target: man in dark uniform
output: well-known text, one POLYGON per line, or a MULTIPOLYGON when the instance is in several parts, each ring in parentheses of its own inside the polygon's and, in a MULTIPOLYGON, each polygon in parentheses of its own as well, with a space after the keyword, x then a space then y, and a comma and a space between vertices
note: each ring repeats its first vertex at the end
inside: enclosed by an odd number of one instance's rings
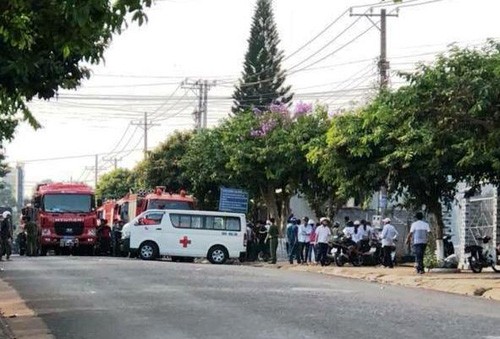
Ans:
POLYGON ((29 216, 25 216, 27 217, 24 217, 25 221, 25 228, 27 235, 27 255, 30 256, 35 256, 37 255, 38 245, 37 247, 38 230, 37 225, 33 222, 31 221, 29 216))
POLYGON ((275 220, 274 218, 270 218, 271 225, 270 225, 267 236, 269 240, 270 248, 271 264, 276 264, 277 260, 277 249, 278 245, 279 229, 277 225, 275 224, 275 220))
POLYGON ((8 211, 4 211, 2 215, 3 219, 0 225, 0 260, 2 260, 2 256, 5 254, 7 260, 10 260, 12 250, 11 245, 13 237, 13 230, 11 218, 11 213, 8 211))

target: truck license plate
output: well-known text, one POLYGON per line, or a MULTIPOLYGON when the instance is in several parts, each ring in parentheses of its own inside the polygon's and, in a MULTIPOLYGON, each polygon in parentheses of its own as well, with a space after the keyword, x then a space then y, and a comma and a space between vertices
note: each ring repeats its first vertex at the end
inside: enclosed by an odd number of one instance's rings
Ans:
POLYGON ((73 247, 75 244, 75 239, 73 238, 62 238, 60 241, 60 246, 63 247, 73 247))

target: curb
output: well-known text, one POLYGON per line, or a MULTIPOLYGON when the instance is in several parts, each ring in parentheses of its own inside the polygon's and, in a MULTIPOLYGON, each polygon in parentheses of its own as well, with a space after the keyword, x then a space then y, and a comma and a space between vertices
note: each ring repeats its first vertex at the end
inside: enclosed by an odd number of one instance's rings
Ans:
POLYGON ((14 339, 16 338, 14 334, 7 323, 2 313, 0 311, 0 339, 14 339))

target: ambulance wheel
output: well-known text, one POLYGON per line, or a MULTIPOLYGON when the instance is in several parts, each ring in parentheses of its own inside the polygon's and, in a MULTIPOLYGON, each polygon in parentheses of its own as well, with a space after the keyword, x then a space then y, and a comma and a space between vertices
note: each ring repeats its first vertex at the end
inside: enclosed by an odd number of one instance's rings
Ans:
POLYGON ((139 257, 143 260, 153 260, 157 258, 159 253, 157 245, 153 242, 149 241, 142 243, 139 248, 139 257))
POLYGON ((222 246, 218 245, 211 247, 208 252, 207 258, 210 263, 215 264, 224 264, 227 260, 229 256, 226 248, 222 246))

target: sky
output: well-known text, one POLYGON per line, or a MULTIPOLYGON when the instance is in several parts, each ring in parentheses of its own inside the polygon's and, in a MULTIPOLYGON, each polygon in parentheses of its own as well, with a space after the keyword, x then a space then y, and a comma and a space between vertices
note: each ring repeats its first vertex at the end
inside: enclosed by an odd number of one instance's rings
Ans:
MULTIPOLYGON (((119 167, 132 168, 143 156, 143 130, 130 122, 139 122, 146 111, 155 124, 148 132, 148 149, 152 149, 176 130, 191 130, 194 126, 193 113, 196 103, 196 94, 179 86, 183 80, 206 79, 214 83, 208 98, 208 125, 213 126, 229 115, 231 104, 230 97, 241 71, 256 0, 158 0, 147 12, 148 23, 140 27, 132 23, 123 34, 114 38, 101 64, 90 66, 94 75, 77 90, 60 92, 58 97, 47 102, 35 101, 30 104, 32 111, 44 127, 36 131, 24 124, 19 127, 12 142, 6 145, 7 160, 12 164, 20 162, 25 166, 25 194, 30 194, 34 185, 41 180, 94 182, 95 154, 98 154, 99 176, 112 170, 115 157, 119 167)), ((349 17, 349 8, 353 6, 353 13, 369 13, 370 4, 379 4, 379 0, 273 0, 273 8, 285 58, 283 66, 288 72, 287 84, 291 85, 297 101, 327 104, 333 110, 354 107, 369 99, 377 84, 377 58, 380 47, 380 33, 366 17, 349 17), (330 24, 330 28, 318 35, 330 24)), ((404 0, 397 17, 388 17, 388 58, 391 64, 391 86, 402 85, 396 71, 411 71, 417 62, 432 62, 434 57, 452 45, 478 47, 489 38, 500 38, 497 16, 500 11, 500 0, 404 0)), ((388 12, 395 14, 397 7, 386 1, 388 12)), ((375 6, 372 13, 379 13, 381 7, 375 6)))

